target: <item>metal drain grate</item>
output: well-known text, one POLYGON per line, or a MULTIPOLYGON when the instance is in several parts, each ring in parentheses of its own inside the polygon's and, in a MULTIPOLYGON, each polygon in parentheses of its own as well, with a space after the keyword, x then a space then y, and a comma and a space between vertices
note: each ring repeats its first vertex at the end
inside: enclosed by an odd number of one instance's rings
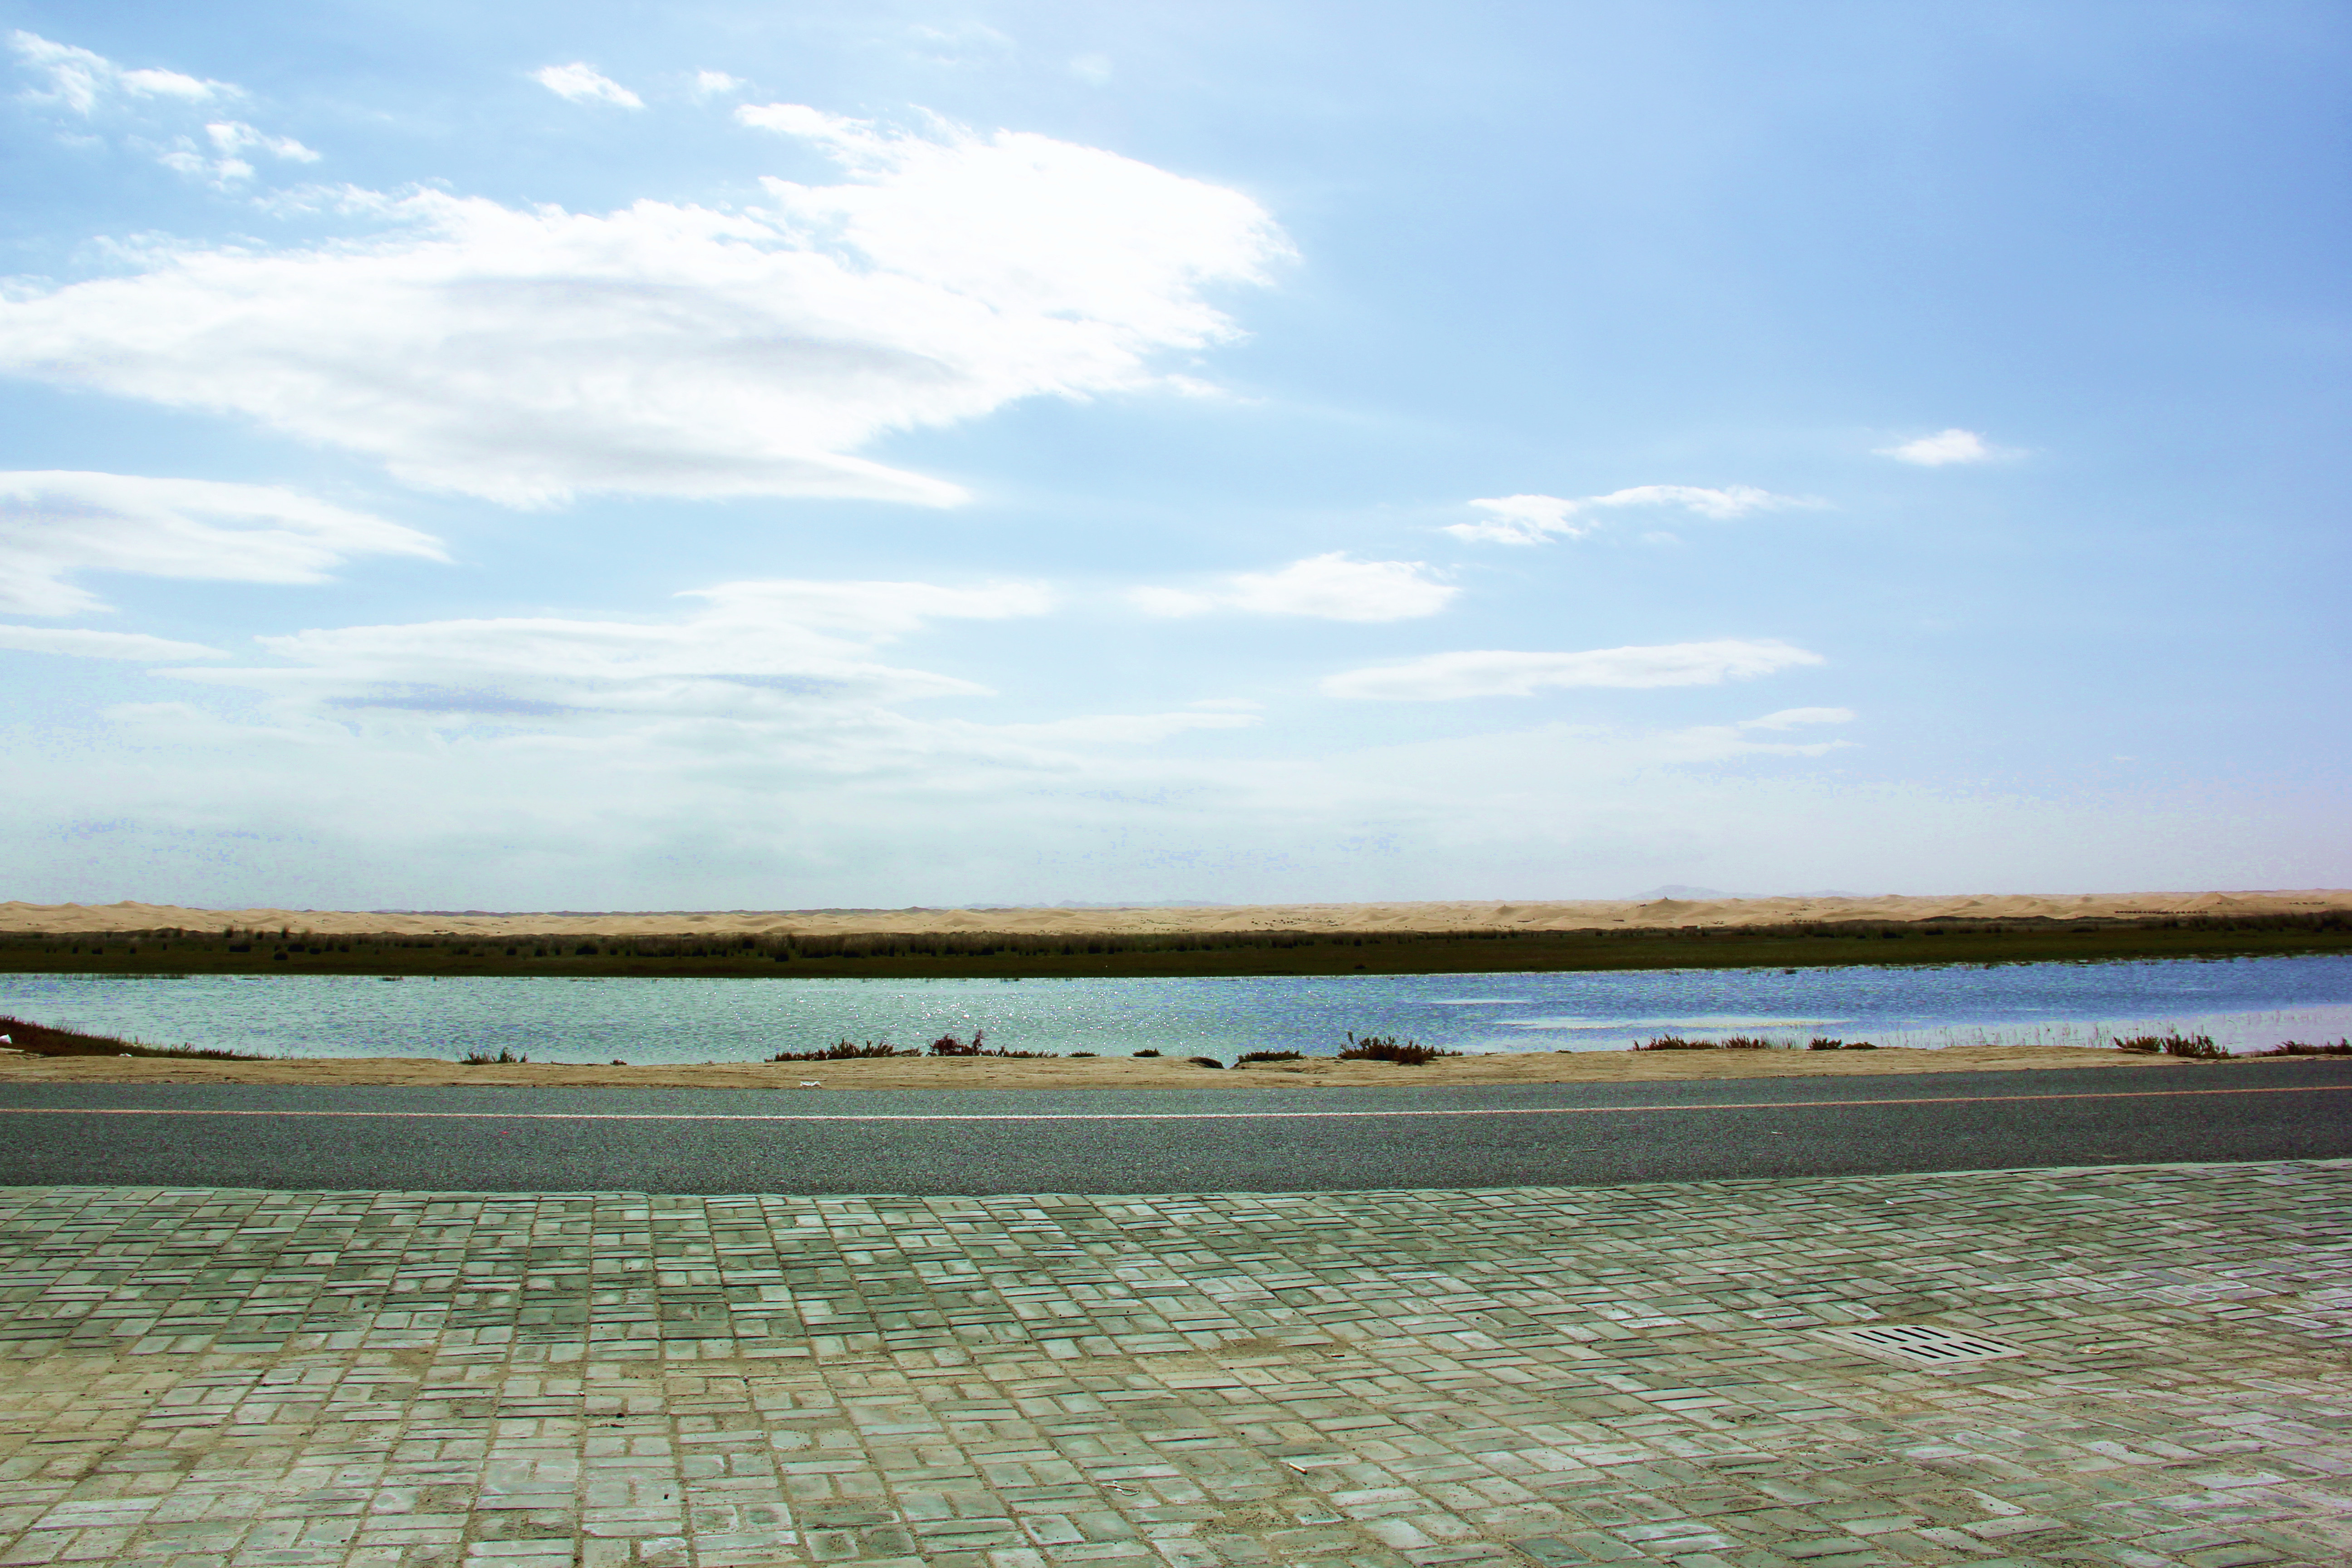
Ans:
POLYGON ((1874 1324, 1817 1331, 1819 1336, 1851 1348, 1916 1366, 1948 1367, 2027 1354, 2026 1350, 1988 1337, 1925 1325, 1874 1324))

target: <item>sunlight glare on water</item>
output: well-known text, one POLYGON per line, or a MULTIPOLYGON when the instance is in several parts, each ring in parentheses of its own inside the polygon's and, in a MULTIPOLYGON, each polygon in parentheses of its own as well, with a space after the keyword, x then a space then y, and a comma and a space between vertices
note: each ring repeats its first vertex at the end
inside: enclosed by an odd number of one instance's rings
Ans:
POLYGON ((1348 1032, 1403 1036, 1467 1053, 1620 1049, 1654 1035, 1759 1035, 1801 1045, 1813 1034, 1929 1047, 1985 1043, 2104 1046, 2116 1035, 2183 1028, 2242 1051, 2286 1040, 2334 1040, 2352 1032, 2352 955, 2027 964, 1405 975, 990 980, 448 978, 23 975, 0 977, 0 1010, 45 1023, 142 1039, 290 1055, 456 1057, 472 1049, 510 1049, 538 1060, 662 1062, 740 1061, 852 1039, 920 1047, 942 1034, 985 1030, 989 1045, 1036 1051, 1234 1056, 1246 1049, 1336 1053, 1348 1032))

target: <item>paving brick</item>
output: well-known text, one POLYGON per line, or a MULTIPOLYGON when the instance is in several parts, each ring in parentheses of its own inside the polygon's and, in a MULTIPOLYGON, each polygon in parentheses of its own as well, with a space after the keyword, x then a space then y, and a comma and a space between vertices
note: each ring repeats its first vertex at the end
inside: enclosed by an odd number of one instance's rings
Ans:
POLYGON ((0 1189, 0 1563, 334 1564, 334 1568, 730 1568, 816 1563, 1011 1568, 1132 1561, 1198 1568, 1246 1564, 1680 1563, 1689 1568, 1871 1568, 1900 1563, 2109 1562, 2129 1568, 2253 1568, 2352 1556, 2352 1302, 2340 1266, 2352 1239, 2352 1163, 2328 1162, 1459 1192, 949 1198, 310 1193, 89 1188, 0 1189), (1869 1321, 1944 1323, 2024 1345, 2028 1355, 1937 1373, 1864 1357, 1810 1331, 1869 1321))

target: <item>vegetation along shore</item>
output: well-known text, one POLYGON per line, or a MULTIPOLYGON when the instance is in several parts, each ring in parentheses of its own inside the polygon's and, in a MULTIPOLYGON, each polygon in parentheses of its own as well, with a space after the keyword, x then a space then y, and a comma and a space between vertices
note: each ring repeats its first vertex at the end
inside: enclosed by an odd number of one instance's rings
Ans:
POLYGON ((1477 973, 1952 963, 2258 956, 2352 952, 2352 910, 2298 912, 1905 921, 1833 920, 1752 924, 1546 929, 1093 931, 941 931, 504 933, 320 931, 289 921, 273 929, 169 927, 133 931, 0 932, 0 973, 775 977, 1004 978, 1477 973))

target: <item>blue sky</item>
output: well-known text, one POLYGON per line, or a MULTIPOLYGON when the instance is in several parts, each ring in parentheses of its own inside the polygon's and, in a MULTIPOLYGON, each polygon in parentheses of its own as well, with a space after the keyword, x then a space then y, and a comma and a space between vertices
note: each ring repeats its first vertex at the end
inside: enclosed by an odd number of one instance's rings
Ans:
POLYGON ((6 896, 335 907, 624 908, 1614 897, 1672 882, 1749 893, 2108 890, 2352 884, 2345 739, 2346 97, 2352 17, 2335 5, 0 5, 0 669, 6 677, 6 896))

